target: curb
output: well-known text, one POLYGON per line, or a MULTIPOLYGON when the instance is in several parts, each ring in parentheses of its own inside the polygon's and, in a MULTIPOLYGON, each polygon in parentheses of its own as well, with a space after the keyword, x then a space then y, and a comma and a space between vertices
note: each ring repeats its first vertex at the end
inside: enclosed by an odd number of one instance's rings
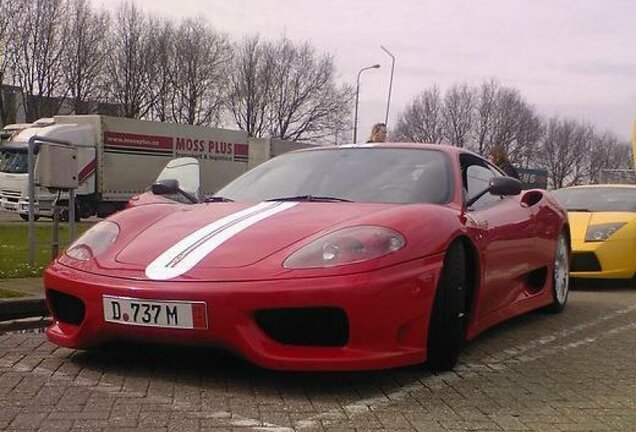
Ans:
POLYGON ((52 322, 50 317, 37 317, 5 321, 0 321, 0 335, 8 333, 44 333, 45 328, 51 325, 52 322))
POLYGON ((49 312, 44 297, 24 297, 22 298, 0 300, 0 322, 5 321, 27 318, 36 317, 48 316, 49 312))

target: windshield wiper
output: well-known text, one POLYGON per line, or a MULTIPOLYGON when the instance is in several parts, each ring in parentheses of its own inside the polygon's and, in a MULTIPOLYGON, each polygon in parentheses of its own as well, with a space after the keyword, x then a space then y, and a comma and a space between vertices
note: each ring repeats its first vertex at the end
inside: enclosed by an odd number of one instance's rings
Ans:
POLYGON ((566 208, 567 211, 576 212, 592 212, 592 210, 585 208, 566 208))
POLYGON ((330 202, 328 201, 335 202, 354 202, 347 199, 336 197, 327 196, 309 195, 298 195, 296 196, 292 196, 275 198, 266 200, 267 201, 314 201, 318 202, 321 201, 330 202))
POLYGON ((211 195, 213 196, 206 196, 204 201, 205 203, 216 202, 232 202, 235 200, 225 197, 221 196, 217 196, 211 195))

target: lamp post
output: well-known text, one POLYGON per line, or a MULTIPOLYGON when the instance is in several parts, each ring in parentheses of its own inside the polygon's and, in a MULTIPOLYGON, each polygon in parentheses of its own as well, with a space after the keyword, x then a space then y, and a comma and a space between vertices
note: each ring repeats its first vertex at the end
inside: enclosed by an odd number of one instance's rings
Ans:
POLYGON ((390 56, 392 60, 391 67, 390 81, 388 95, 387 103, 385 120, 385 124, 388 129, 388 120, 391 95, 393 80, 395 61, 395 56, 391 53, 384 47, 380 46, 381 49, 390 56))
POLYGON ((373 69, 377 69, 381 67, 378 63, 374 65, 370 66, 360 69, 357 75, 356 93, 355 108, 354 122, 353 139, 353 143, 355 144, 357 140, 357 134, 358 112, 359 95, 360 79, 361 73, 366 70, 373 69))

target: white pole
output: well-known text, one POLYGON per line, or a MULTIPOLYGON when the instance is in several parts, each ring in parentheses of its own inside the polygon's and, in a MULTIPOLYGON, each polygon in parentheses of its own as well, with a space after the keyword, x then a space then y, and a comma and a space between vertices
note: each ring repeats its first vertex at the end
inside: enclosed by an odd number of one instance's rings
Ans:
POLYGON ((395 56, 391 53, 384 47, 380 46, 382 50, 390 56, 392 60, 390 78, 389 88, 387 102, 385 120, 385 124, 388 130, 388 124, 389 112, 391 97, 392 88, 394 72, 395 60, 395 56))

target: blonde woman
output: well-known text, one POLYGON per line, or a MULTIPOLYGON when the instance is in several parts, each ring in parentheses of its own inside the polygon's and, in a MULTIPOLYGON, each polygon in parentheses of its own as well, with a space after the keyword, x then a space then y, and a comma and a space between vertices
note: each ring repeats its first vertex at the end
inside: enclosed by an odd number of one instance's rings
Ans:
POLYGON ((373 127, 369 138, 367 143, 377 143, 386 142, 387 134, 387 129, 385 123, 376 123, 373 127))

